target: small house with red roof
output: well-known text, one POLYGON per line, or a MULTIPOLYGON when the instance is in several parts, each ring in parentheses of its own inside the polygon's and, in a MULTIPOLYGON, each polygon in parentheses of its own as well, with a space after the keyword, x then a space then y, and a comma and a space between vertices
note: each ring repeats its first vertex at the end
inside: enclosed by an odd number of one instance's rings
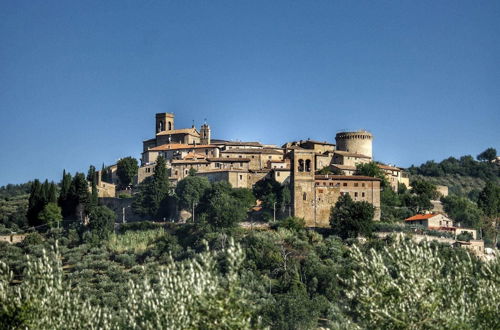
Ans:
POLYGON ((453 221, 445 215, 441 213, 431 213, 427 214, 418 214, 404 220, 407 225, 417 225, 422 226, 430 230, 434 230, 441 231, 450 232, 456 235, 458 235, 465 232, 469 232, 472 236, 473 239, 476 239, 477 233, 475 229, 469 228, 463 228, 454 226, 453 221))
POLYGON ((453 221, 447 217, 443 214, 439 213, 430 213, 428 214, 418 214, 411 217, 405 219, 405 223, 409 225, 419 225, 431 230, 452 231, 456 230, 453 225, 453 221))

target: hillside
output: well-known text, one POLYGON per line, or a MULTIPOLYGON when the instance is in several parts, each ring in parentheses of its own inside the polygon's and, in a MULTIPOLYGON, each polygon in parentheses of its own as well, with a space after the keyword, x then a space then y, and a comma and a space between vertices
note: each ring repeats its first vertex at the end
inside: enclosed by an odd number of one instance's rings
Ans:
POLYGON ((489 182, 496 184, 500 184, 500 163, 491 161, 496 158, 496 149, 489 148, 487 151, 493 151, 495 156, 485 160, 482 156, 486 151, 478 155, 477 160, 470 155, 466 155, 459 158, 450 157, 438 163, 432 160, 418 166, 412 166, 407 169, 410 174, 410 179, 424 179, 438 185, 443 185, 448 186, 450 194, 453 194, 470 197, 474 200, 479 191, 489 182))
POLYGON ((31 183, 24 183, 26 184, 14 185, 8 185, 0 187, 0 234, 6 234, 24 227, 27 225, 25 216, 28 206, 29 190, 30 192, 31 183))

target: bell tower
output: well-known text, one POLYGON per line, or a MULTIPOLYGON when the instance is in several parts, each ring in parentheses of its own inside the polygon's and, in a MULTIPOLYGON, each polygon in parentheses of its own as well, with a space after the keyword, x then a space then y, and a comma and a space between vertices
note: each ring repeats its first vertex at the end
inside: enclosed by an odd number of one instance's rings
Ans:
POLYGON ((172 113, 157 113, 156 116, 155 134, 157 134, 164 131, 173 130, 174 128, 174 114, 172 113))
POLYGON ((304 218, 307 226, 315 227, 315 178, 315 155, 314 150, 304 150, 296 149, 292 151, 292 175, 291 179, 293 194, 293 214, 295 217, 304 218))
POLYGON ((211 143, 211 133, 210 126, 206 124, 206 122, 201 126, 200 133, 200 144, 205 145, 207 145, 211 143))

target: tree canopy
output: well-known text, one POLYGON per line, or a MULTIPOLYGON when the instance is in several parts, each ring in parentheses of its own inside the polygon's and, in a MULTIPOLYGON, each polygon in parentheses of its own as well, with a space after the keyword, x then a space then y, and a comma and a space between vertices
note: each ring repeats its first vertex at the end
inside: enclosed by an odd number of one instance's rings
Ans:
POLYGON ((133 178, 137 175, 138 169, 138 161, 134 158, 129 156, 121 159, 117 163, 117 169, 116 173, 120 181, 121 185, 125 187, 131 185, 133 178))
POLYGON ((179 205, 181 209, 191 210, 196 204, 198 204, 201 198, 210 187, 210 183, 206 177, 192 176, 190 175, 179 181, 177 185, 175 190, 177 197, 179 201, 179 205))
POLYGON ((155 168, 154 175, 145 179, 139 187, 139 192, 136 196, 132 206, 135 212, 144 216, 160 218, 167 217, 166 205, 170 190, 170 187, 168 177, 168 173, 165 160, 162 156, 158 156, 155 168))
POLYGON ((497 153, 496 149, 492 148, 488 148, 477 156, 477 159, 480 161, 488 161, 490 162, 497 158, 497 153))
POLYGON ((372 231, 372 223, 374 215, 374 207, 369 203, 365 201, 356 202, 352 200, 351 196, 348 194, 342 194, 331 211, 330 222, 333 232, 343 239, 350 238, 355 238, 359 235, 370 236, 372 231))

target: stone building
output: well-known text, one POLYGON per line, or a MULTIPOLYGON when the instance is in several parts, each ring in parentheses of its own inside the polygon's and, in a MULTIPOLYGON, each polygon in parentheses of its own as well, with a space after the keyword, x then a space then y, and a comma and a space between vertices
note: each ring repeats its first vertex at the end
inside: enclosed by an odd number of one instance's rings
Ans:
POLYGON ((317 175, 315 167, 315 150, 295 149, 291 153, 291 187, 293 203, 293 215, 297 217, 304 218, 308 227, 329 227, 329 222, 331 209, 342 194, 350 194, 355 201, 366 201, 370 203, 374 206, 375 210, 374 220, 380 220, 380 180, 372 177, 354 176, 324 175, 317 175))
POLYGON ((427 229, 453 233, 453 234, 457 236, 465 232, 471 233, 472 239, 477 240, 477 230, 470 228, 466 228, 455 226, 452 220, 445 215, 441 213, 431 213, 427 214, 418 214, 404 220, 407 225, 418 225, 423 227, 427 229))
POLYGON ((380 180, 369 177, 355 176, 355 165, 372 161, 372 134, 366 131, 344 132, 336 134, 336 144, 325 141, 303 140, 287 143, 280 147, 273 145, 264 145, 259 142, 231 141, 214 139, 207 123, 203 124, 199 131, 194 127, 181 129, 176 129, 174 125, 174 115, 170 113, 160 113, 155 115, 155 138, 143 141, 143 149, 138 178, 139 183, 149 176, 153 175, 156 161, 159 156, 164 157, 170 174, 170 181, 174 184, 188 175, 193 169, 197 175, 207 177, 211 182, 228 181, 234 187, 251 188, 259 181, 270 176, 283 185, 289 185, 292 193, 292 205, 293 215, 305 219, 307 226, 314 227, 329 227, 330 210, 342 194, 350 194, 355 201, 367 201, 375 207, 375 220, 380 219, 380 180), (317 175, 317 171, 323 168, 333 166, 343 169, 345 175, 317 175))
POLYGON ((403 184, 407 187, 409 187, 410 186, 408 174, 401 170, 400 168, 393 166, 381 164, 378 164, 378 167, 384 172, 385 176, 391 187, 395 192, 399 192, 398 191, 399 184, 403 184))

